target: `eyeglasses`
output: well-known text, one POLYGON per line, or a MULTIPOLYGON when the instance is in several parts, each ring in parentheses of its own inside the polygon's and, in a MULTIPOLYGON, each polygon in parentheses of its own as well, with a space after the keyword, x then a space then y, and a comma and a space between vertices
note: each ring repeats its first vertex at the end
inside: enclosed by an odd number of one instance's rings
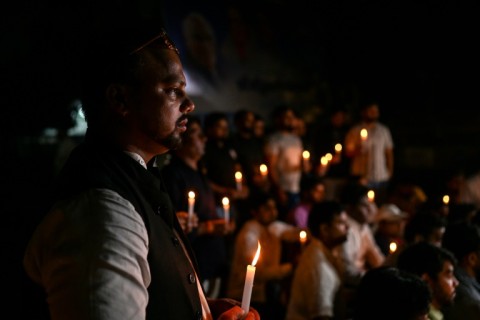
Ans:
POLYGON ((129 55, 132 55, 140 51, 151 44, 160 39, 163 46, 168 49, 173 50, 179 55, 179 51, 176 47, 173 42, 169 37, 164 29, 162 29, 160 33, 155 37, 145 43, 131 52, 130 53, 129 55))

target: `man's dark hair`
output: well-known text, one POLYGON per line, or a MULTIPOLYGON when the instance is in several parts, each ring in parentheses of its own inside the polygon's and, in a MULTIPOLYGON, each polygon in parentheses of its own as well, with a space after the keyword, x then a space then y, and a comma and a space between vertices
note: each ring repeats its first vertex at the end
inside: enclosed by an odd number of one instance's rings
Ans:
POLYGON ((429 289, 427 285, 420 277, 405 271, 392 267, 379 267, 368 271, 362 278, 356 293, 354 304, 354 313, 353 320, 381 320, 385 319, 394 320, 410 320, 417 319, 417 317, 428 313, 431 297, 429 289))
POLYGON ((461 223, 450 224, 446 229, 443 240, 443 246, 447 249, 451 251, 460 262, 464 257, 473 252, 480 252, 480 228, 476 225, 466 222, 459 222, 461 223))
POLYGON ((410 245, 399 254, 397 265, 399 269, 421 276, 424 274, 428 274, 433 279, 437 279, 443 268, 445 262, 450 262, 455 266, 457 262, 456 258, 451 252, 447 250, 424 241, 410 245))
POLYGON ((405 227, 404 234, 405 241, 408 243, 413 243, 417 235, 419 235, 426 240, 436 230, 447 226, 447 222, 445 218, 437 214, 429 212, 424 212, 422 211, 415 214, 407 223, 405 227))
POLYGON ((343 206, 339 202, 335 201, 324 201, 319 203, 314 204, 311 209, 308 218, 308 227, 313 236, 319 237, 319 226, 325 224, 329 224, 333 221, 335 217, 341 214, 344 210, 343 206))

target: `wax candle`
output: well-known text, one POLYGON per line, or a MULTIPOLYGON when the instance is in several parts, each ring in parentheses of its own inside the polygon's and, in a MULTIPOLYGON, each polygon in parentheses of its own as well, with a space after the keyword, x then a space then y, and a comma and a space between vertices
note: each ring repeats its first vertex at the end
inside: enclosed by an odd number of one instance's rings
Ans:
POLYGON ((310 158, 310 152, 308 150, 304 150, 302 153, 303 163, 304 168, 308 168, 308 166, 310 158))
POLYGON ((338 142, 335 146, 335 150, 336 154, 340 154, 342 150, 342 145, 339 143, 338 142))
POLYGON ((362 128, 360 132, 360 136, 362 141, 366 141, 368 137, 368 133, 367 129, 363 128, 362 128))
POLYGON ((302 246, 303 247, 307 241, 307 235, 306 231, 302 230, 303 231, 300 231, 299 235, 299 239, 302 246))
POLYGON ((230 218, 230 208, 229 199, 226 197, 225 196, 222 200, 223 207, 224 211, 224 215, 225 223, 228 224, 229 224, 230 218))
POLYGON ((261 176, 265 179, 268 174, 268 169, 267 165, 263 164, 261 164, 259 168, 261 176))
POLYGON ((236 187, 238 191, 241 191, 242 189, 242 173, 239 171, 238 170, 235 174, 236 187))
POLYGON ((192 216, 193 215, 195 199, 195 193, 193 191, 189 191, 188 194, 188 216, 190 220, 192 216))
POLYGON ((442 199, 444 204, 444 205, 448 205, 450 200, 450 199, 449 195, 444 195, 442 199))
POLYGON ((319 174, 320 176, 324 176, 326 174, 327 168, 329 161, 327 157, 326 156, 322 156, 320 160, 320 165, 319 174))
POLYGON ((248 313, 250 306, 251 295, 253 286, 254 278, 256 267, 255 267, 257 262, 259 258, 261 247, 260 243, 258 241, 258 245, 257 250, 251 265, 248 265, 246 275, 243 294, 241 306, 245 313, 245 314, 248 313))
POLYGON ((367 193, 368 200, 371 202, 374 202, 375 198, 375 192, 373 190, 369 190, 367 193))
POLYGON ((397 243, 393 241, 394 242, 390 242, 389 247, 389 251, 390 253, 394 253, 397 249, 397 243))

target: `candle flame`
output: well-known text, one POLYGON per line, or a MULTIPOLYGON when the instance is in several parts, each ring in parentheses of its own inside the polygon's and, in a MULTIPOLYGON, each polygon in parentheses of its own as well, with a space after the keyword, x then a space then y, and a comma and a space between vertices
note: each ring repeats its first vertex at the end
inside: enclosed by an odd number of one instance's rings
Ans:
POLYGON ((339 143, 338 142, 335 146, 335 151, 337 152, 341 152, 342 150, 342 145, 339 143))
POLYGON ((375 192, 373 190, 369 190, 367 194, 367 196, 370 202, 373 202, 375 197, 375 192))
POLYGON ((327 153, 326 155, 325 153, 325 158, 329 161, 331 161, 333 159, 333 155, 331 153, 327 153))
POLYGON ((222 202, 223 205, 225 206, 229 205, 229 199, 227 197, 223 197, 222 202))
POLYGON ((444 195, 443 198, 443 202, 445 205, 449 204, 450 198, 448 195, 444 195))
POLYGON ((302 230, 303 231, 300 231, 299 235, 300 241, 301 243, 305 243, 306 241, 307 235, 306 231, 302 230))
POLYGON ((368 137, 368 133, 367 129, 363 128, 362 130, 361 128, 360 135, 362 140, 366 140, 368 137))
POLYGON ((262 175, 266 175, 268 171, 267 165, 263 164, 261 164, 260 167, 260 172, 262 175))
POLYGON ((235 178, 237 181, 241 181, 242 177, 242 173, 238 171, 235 173, 235 178))
POLYGON ((322 156, 320 161, 322 165, 326 166, 327 165, 329 161, 328 160, 325 156, 322 156))
POLYGON ((396 242, 391 242, 389 245, 389 249, 391 254, 392 253, 396 251, 397 250, 397 246, 396 242))
POLYGON ((252 262, 252 266, 255 266, 259 258, 260 253, 261 249, 260 241, 259 243, 258 241, 258 245, 256 253, 252 262))
POLYGON ((188 194, 188 198, 193 199, 195 199, 195 193, 193 191, 189 191, 188 194))
POLYGON ((302 154, 303 159, 309 159, 310 157, 310 152, 308 150, 304 150, 302 154))

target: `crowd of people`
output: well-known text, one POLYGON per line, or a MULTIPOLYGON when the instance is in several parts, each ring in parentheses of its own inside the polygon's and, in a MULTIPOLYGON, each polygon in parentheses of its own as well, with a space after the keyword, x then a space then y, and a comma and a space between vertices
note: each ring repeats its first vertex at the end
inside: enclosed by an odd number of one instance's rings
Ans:
POLYGON ((83 107, 89 125, 85 141, 75 148, 59 175, 54 205, 33 235, 26 250, 24 264, 28 276, 44 288, 51 319, 262 319, 267 320, 360 319, 466 319, 480 319, 480 218, 478 206, 455 197, 438 202, 438 195, 427 195, 420 186, 395 180, 394 143, 389 127, 381 122, 379 101, 370 101, 361 107, 358 122, 349 123, 346 109, 332 110, 325 123, 308 126, 291 105, 274 107, 269 123, 253 110, 243 109, 231 113, 195 111, 194 103, 185 93, 186 82, 178 52, 164 31, 154 35, 141 28, 125 30, 122 34, 109 35, 109 41, 95 46, 94 62, 86 73, 83 107), (259 252, 250 303, 246 310, 241 308, 247 265, 253 264, 255 253, 259 252))

